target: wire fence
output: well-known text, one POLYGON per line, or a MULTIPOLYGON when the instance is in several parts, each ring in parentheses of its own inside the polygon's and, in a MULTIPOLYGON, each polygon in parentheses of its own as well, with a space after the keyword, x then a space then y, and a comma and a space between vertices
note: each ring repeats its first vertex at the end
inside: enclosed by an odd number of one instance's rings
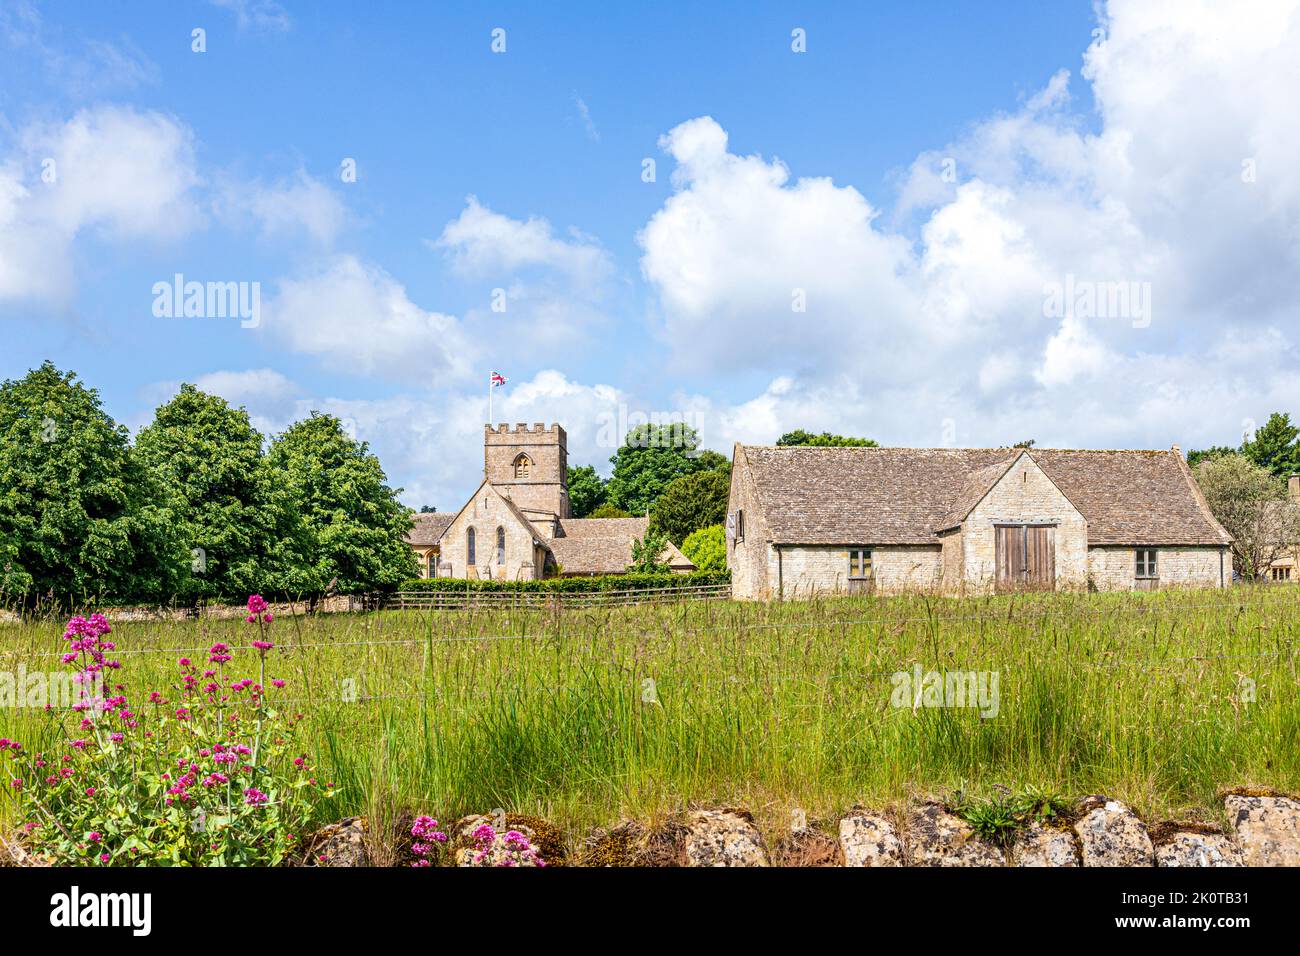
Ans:
MULTIPOLYGON (((804 631, 837 630, 860 627, 893 628, 920 625, 938 627, 958 623, 974 623, 982 627, 1040 625, 1047 620, 1090 619, 1136 615, 1179 624, 1193 612, 1210 611, 1243 613, 1278 612, 1284 616, 1275 623, 1290 629, 1300 624, 1300 592, 1293 598, 1265 601, 1162 605, 1150 603, 1087 610, 1072 604, 1007 605, 1005 610, 990 605, 973 614, 929 614, 925 616, 897 617, 886 614, 849 617, 812 617, 800 620, 754 621, 721 621, 704 627, 688 626, 685 621, 666 632, 666 620, 653 626, 625 627, 619 622, 603 636, 632 641, 653 637, 689 638, 763 630, 804 631)), ((354 640, 302 641, 293 636, 276 642, 282 650, 324 650, 342 648, 390 647, 525 641, 582 641, 588 638, 580 632, 584 621, 580 616, 568 627, 564 618, 557 619, 555 626, 530 633, 500 634, 438 634, 444 624, 428 614, 425 634, 419 637, 354 640)), ((146 654, 207 654, 212 644, 165 647, 119 648, 111 656, 146 654)), ((503 606, 469 606, 458 610, 472 612, 499 610, 556 610, 556 605, 507 605, 503 606)), ((34 659, 62 657, 62 650, 27 654, 34 659)), ((407 611, 434 611, 440 608, 411 606, 407 611)), ((1294 639, 1285 637, 1277 642, 1290 646, 1294 639)), ((588 605, 578 609, 596 609, 602 605, 588 605)), ((471 622, 458 622, 452 628, 471 622)))
POLYGON ((728 584, 679 587, 617 590, 611 591, 490 591, 471 588, 451 590, 399 591, 385 599, 384 608, 388 610, 465 610, 509 608, 513 609, 536 608, 559 609, 599 607, 613 607, 709 600, 730 600, 732 587, 728 584))

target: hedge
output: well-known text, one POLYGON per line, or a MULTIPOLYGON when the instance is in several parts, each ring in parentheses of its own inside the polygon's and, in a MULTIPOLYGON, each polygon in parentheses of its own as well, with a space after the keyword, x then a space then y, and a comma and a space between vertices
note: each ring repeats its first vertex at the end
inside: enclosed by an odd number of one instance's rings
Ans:
POLYGON ((577 593, 653 589, 670 589, 726 585, 730 583, 730 571, 714 571, 683 574, 634 574, 552 578, 540 580, 498 581, 449 578, 414 579, 404 582, 397 590, 411 592, 462 592, 471 590, 509 592, 546 592, 577 593))

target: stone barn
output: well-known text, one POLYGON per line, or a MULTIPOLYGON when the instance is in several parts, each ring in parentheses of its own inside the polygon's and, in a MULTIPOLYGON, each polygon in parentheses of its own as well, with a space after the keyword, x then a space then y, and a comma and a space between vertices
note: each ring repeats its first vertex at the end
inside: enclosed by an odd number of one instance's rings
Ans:
POLYGON ((1232 581, 1231 538, 1213 517, 1177 446, 1168 451, 860 448, 746 446, 735 446, 727 524, 727 554, 735 598, 748 599, 804 596, 816 593, 919 590, 951 594, 1022 590, 1092 589, 1109 590, 1225 586, 1232 581))

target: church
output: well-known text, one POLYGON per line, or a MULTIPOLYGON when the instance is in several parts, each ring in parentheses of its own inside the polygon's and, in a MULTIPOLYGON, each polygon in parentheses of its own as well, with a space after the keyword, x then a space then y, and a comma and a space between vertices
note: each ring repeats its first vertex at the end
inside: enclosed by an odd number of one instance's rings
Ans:
MULTIPOLYGON (((533 580, 556 576, 584 576, 626 573, 632 560, 632 543, 647 534, 648 518, 572 518, 567 485, 567 437, 561 425, 527 424, 484 426, 484 479, 459 511, 416 514, 406 540, 415 552, 421 577, 446 577, 504 581, 533 580)), ((686 573, 696 568, 671 542, 659 558, 675 573, 686 573)))

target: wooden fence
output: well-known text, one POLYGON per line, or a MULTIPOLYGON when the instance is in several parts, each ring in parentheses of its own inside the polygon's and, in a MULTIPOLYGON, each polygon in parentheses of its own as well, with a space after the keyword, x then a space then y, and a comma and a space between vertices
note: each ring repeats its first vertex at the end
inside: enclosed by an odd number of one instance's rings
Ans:
POLYGON ((587 592, 535 591, 495 591, 474 589, 439 591, 400 591, 389 595, 384 605, 386 609, 455 610, 505 608, 581 608, 676 603, 687 601, 731 599, 731 588, 729 584, 587 592))

